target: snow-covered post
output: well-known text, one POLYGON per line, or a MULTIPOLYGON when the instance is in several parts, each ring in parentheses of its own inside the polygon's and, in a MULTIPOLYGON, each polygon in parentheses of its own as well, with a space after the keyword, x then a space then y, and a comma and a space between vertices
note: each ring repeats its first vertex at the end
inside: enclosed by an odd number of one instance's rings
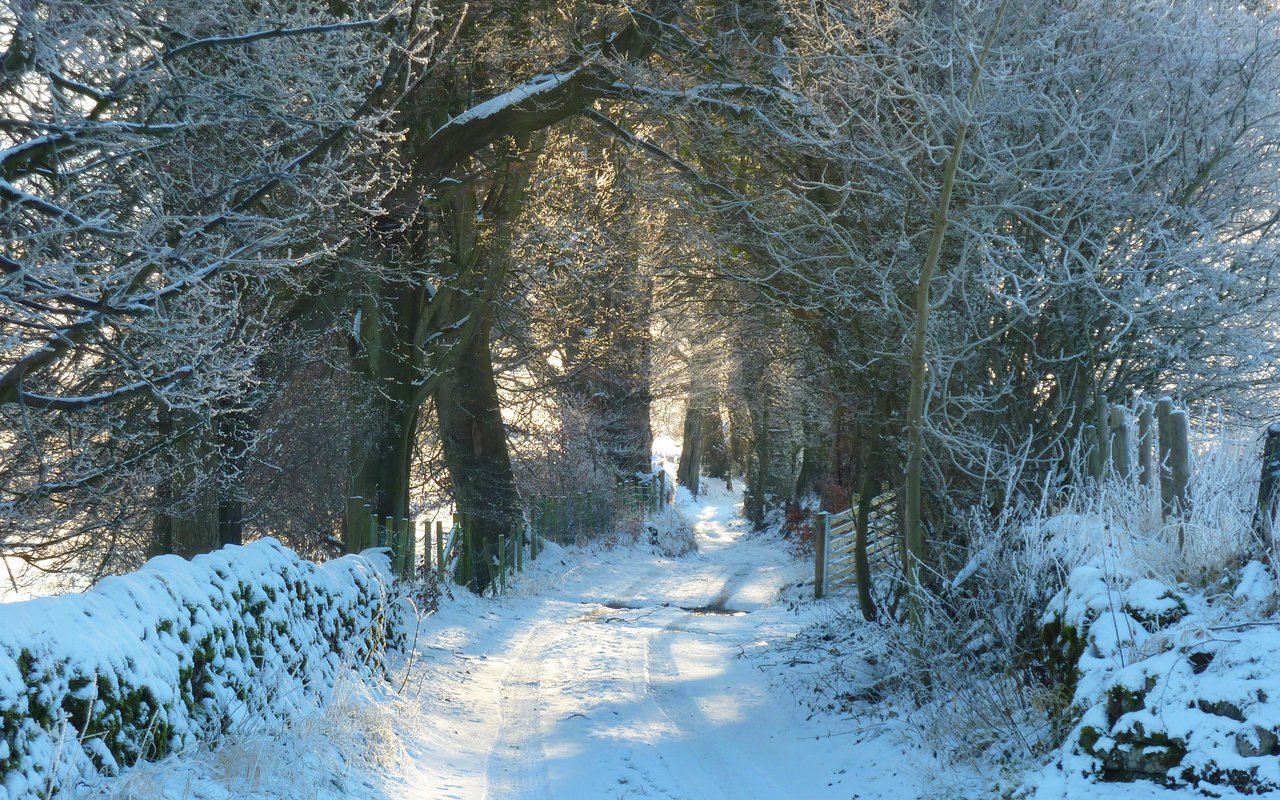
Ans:
POLYGON ((1173 511, 1174 515, 1185 515, 1189 510, 1189 501, 1188 488, 1190 476, 1189 421, 1187 411, 1183 408, 1170 413, 1169 421, 1171 434, 1170 451, 1170 472, 1172 485, 1173 511))
POLYGON ((1159 479, 1162 504, 1162 519, 1168 519, 1173 510, 1173 482, 1171 468, 1171 446, 1173 435, 1169 417, 1173 411, 1173 400, 1166 395, 1157 401, 1155 414, 1157 425, 1159 479))
POLYGON ((1138 450, 1139 484, 1145 488, 1149 488, 1153 482, 1154 475, 1153 462, 1153 452, 1155 444, 1155 433, 1152 404, 1147 401, 1143 401, 1140 406, 1138 417, 1138 450))
POLYGON ((1112 405, 1109 410, 1109 426, 1111 434, 1110 449, 1112 466, 1116 474, 1121 480, 1127 481, 1131 478, 1132 466, 1130 455, 1130 427, 1125 408, 1119 405, 1112 405))
POLYGON ((1272 423, 1267 430, 1265 436, 1258 496, 1252 522, 1252 529, 1256 539, 1255 546, 1266 560, 1270 560, 1274 547, 1273 529, 1276 510, 1277 490, 1280 486, 1280 423, 1272 423))
POLYGON ((815 599, 820 599, 825 595, 827 570, 827 552, 830 529, 830 512, 822 511, 817 514, 815 525, 815 599))

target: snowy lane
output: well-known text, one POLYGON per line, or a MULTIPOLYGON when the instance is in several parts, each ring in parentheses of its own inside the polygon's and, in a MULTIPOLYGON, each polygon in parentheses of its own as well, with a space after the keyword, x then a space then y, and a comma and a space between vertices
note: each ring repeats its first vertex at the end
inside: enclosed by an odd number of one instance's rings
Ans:
POLYGON ((540 800, 550 798, 542 738, 541 706, 542 672, 553 645, 563 633, 559 627, 532 626, 498 686, 497 701, 499 712, 498 737, 490 754, 487 776, 490 797, 499 798, 507 797, 540 800))
POLYGON ((650 797, 780 797, 777 792, 757 794, 734 788, 750 770, 727 755, 734 747, 717 728, 729 700, 698 689, 698 699, 685 685, 721 673, 720 663, 733 657, 728 644, 704 642, 718 635, 715 616, 681 608, 726 608, 753 571, 739 566, 726 575, 716 562, 697 564, 693 580, 682 580, 671 572, 690 563, 651 564, 641 579, 632 580, 607 600, 560 601, 547 605, 547 616, 529 621, 530 629, 499 685, 497 733, 489 759, 485 797, 500 800, 573 796, 594 797, 605 791, 625 793, 633 781, 650 797), (716 713, 709 714, 698 704, 701 698, 716 713), (677 660, 677 642, 685 661, 677 660))
POLYGON ((645 542, 580 550, 550 546, 502 598, 481 598, 459 590, 418 628, 412 661, 393 690, 349 683, 323 715, 278 732, 243 732, 215 750, 191 752, 137 767, 88 796, 129 800, 501 800, 902 800, 960 797, 949 774, 938 791, 938 766, 900 736, 897 724, 872 732, 801 702, 816 695, 811 677, 824 660, 848 655, 795 638, 807 625, 840 609, 847 599, 812 600, 811 565, 794 559, 777 535, 749 535, 737 514, 741 499, 716 486, 701 503, 680 505, 680 512, 696 526, 698 553, 672 559, 645 542))
POLYGON ((479 626, 448 630, 467 639, 453 653, 467 668, 449 683, 447 664, 431 671, 423 694, 428 719, 452 718, 452 735, 429 748, 417 750, 415 773, 406 777, 405 797, 504 800, 599 798, 850 798, 825 747, 813 744, 829 731, 806 721, 807 712, 773 685, 751 656, 795 631, 801 621, 777 602, 789 585, 794 595, 808 568, 792 559, 777 538, 749 536, 737 514, 737 497, 722 492, 691 508, 700 553, 682 558, 665 558, 642 546, 589 554, 553 550, 511 595, 492 602, 460 597, 442 618, 466 608, 483 609, 479 626))

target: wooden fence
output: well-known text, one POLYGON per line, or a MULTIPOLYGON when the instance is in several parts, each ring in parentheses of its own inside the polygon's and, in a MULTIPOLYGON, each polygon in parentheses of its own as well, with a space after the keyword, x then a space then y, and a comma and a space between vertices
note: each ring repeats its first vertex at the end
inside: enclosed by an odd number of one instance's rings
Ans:
POLYGON ((1124 406, 1109 405, 1106 414, 1099 414, 1095 424, 1086 425, 1083 430, 1084 461, 1094 481, 1110 474, 1123 480, 1136 480, 1141 487, 1159 488, 1163 516, 1166 520, 1188 510, 1188 490, 1191 474, 1188 413, 1175 407, 1171 398, 1163 397, 1154 403, 1142 401, 1133 413, 1124 406))
MULTIPOLYGON (((854 496, 851 509, 836 513, 820 512, 816 519, 815 554, 815 599, 856 585, 855 552, 857 521, 858 498, 854 496)), ((900 546, 897 521, 897 498, 894 492, 886 492, 872 500, 867 525, 867 555, 872 572, 896 568, 900 561, 900 546)))
POLYGON ((505 593, 511 573, 523 571, 526 562, 538 558, 548 539, 559 544, 583 543, 614 528, 621 514, 631 513, 641 516, 659 511, 667 502, 668 490, 665 473, 661 471, 650 480, 619 484, 612 497, 600 497, 587 492, 566 496, 540 496, 533 498, 527 513, 528 524, 522 530, 499 536, 496 552, 486 555, 484 543, 472 534, 478 528, 470 514, 455 514, 447 531, 442 520, 424 522, 420 528, 408 518, 379 517, 360 496, 348 500, 344 542, 349 553, 373 547, 385 547, 391 550, 393 573, 403 579, 415 579, 432 570, 440 580, 450 579, 461 585, 468 585, 476 578, 477 568, 486 557, 490 560, 491 584, 496 595, 505 593), (419 556, 419 541, 425 546, 419 556))
POLYGON ((374 547, 388 547, 392 552, 392 570, 397 577, 407 578, 413 575, 416 563, 416 531, 413 522, 407 518, 379 517, 361 497, 348 498, 346 522, 343 541, 348 552, 355 553, 374 547))
POLYGON ((589 491, 568 495, 541 495, 531 498, 528 510, 528 518, 532 529, 540 536, 561 545, 582 544, 604 534, 615 530, 621 517, 629 514, 639 516, 657 512, 667 503, 668 491, 666 473, 661 471, 649 479, 623 482, 615 486, 612 497, 602 496, 589 491))

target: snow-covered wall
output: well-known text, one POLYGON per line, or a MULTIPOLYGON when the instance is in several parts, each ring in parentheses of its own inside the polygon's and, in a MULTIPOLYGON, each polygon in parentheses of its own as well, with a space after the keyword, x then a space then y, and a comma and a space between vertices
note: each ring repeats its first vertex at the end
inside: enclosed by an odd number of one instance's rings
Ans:
POLYGON ((306 561, 272 539, 230 548, 187 561, 175 556, 158 557, 133 574, 105 579, 85 594, 0 605, 0 800, 24 800, 63 795, 87 779, 221 735, 242 725, 272 724, 326 703, 339 670, 377 671, 398 630, 388 561, 378 553, 344 557, 321 565, 306 561))

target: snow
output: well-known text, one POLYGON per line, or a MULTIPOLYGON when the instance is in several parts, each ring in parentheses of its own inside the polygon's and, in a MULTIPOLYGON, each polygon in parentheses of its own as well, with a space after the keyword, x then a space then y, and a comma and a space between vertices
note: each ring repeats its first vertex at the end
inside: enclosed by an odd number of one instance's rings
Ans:
POLYGON ((525 83, 468 109, 445 123, 432 136, 436 136, 447 129, 461 126, 490 117, 506 109, 554 89, 574 77, 578 73, 579 67, 567 72, 544 74, 536 76, 525 83))
MULTIPOLYGON (((1024 800, 1071 798, 1182 800, 1207 795, 1190 786, 1163 787, 1154 782, 1098 783, 1098 761, 1077 744, 1086 725, 1104 732, 1096 746, 1123 749, 1134 731, 1163 731, 1188 743, 1185 766, 1250 770, 1260 779, 1280 781, 1280 761, 1240 754, 1267 746, 1265 730, 1280 728, 1280 680, 1269 666, 1280 651, 1279 626, 1243 622, 1274 606, 1271 578, 1264 564, 1247 565, 1236 583, 1196 592, 1152 579, 1103 545, 1120 537, 1097 521, 1075 516, 1049 524, 1061 547, 1094 554, 1074 571, 1044 611, 1085 633, 1076 703, 1082 717, 1064 745, 1030 776, 1002 773, 1000 765, 947 761, 908 703, 871 694, 893 668, 883 628, 855 622, 852 639, 823 634, 855 614, 849 596, 812 601, 812 566, 776 533, 752 533, 740 516, 741 497, 712 480, 699 500, 677 491, 676 507, 648 520, 643 531, 581 549, 550 544, 502 597, 481 599, 459 589, 419 625, 412 659, 390 683, 349 682, 330 704, 277 724, 269 721, 232 732, 218 750, 190 748, 157 764, 143 764, 93 788, 90 797, 280 800, 303 796, 326 800, 689 798, 792 798, 884 800, 1007 796, 1024 800), (1110 723, 1105 697, 1117 685, 1144 696, 1141 705, 1110 723), (697 548, 676 556, 669 544, 691 530, 697 548), (1187 657, 1199 651, 1214 654, 1203 671, 1187 657), (837 664, 845 683, 831 683, 837 664)), ((655 460, 665 469, 679 446, 660 441, 655 460)), ((1204 785, 1221 796, 1236 796, 1230 787, 1204 785)))
MULTIPOLYGON (((421 625, 414 662, 403 691, 355 703, 365 724, 348 726, 342 739, 306 738, 303 745, 316 745, 321 762, 305 782, 306 797, 417 800, 444 798, 595 800, 602 798, 860 798, 866 800, 933 797, 950 778, 930 756, 910 750, 896 725, 885 725, 856 743, 850 720, 811 709, 806 692, 813 662, 794 652, 800 631, 836 610, 840 601, 812 603, 811 564, 794 558, 777 534, 751 534, 739 515, 741 498, 713 480, 699 502, 685 498, 674 512, 695 530, 697 551, 674 558, 642 538, 632 545, 628 538, 579 550, 550 544, 504 597, 479 599, 460 589, 421 625), (370 747, 368 730, 381 731, 382 744, 370 747)), ((246 787, 241 771, 219 768, 210 753, 185 755, 134 769, 95 797, 212 800, 229 797, 271 800, 301 796, 283 782, 265 779, 246 787), (149 793, 128 795, 128 780, 149 793)), ((292 768, 295 751, 284 735, 254 738, 249 745, 266 760, 262 772, 292 768)))
POLYGON ((1280 652, 1280 620, 1275 620, 1273 583, 1264 564, 1246 564, 1235 587, 1220 583, 1198 592, 1180 592, 1154 579, 1136 579, 1131 571, 1091 564, 1073 570, 1063 591, 1050 605, 1045 621, 1055 616, 1087 633, 1074 705, 1084 711, 1053 763, 1027 778, 1024 797, 1040 800, 1077 797, 1134 798, 1236 797, 1280 794, 1280 763, 1276 732, 1280 730, 1280 675, 1273 669, 1280 652), (1133 785, 1097 782, 1122 766, 1147 776, 1133 785), (1167 755, 1171 766, 1155 765, 1150 755, 1167 755))
POLYGON ((84 594, 42 598, 0 605, 0 772, 7 800, 24 800, 76 785, 89 785, 142 757, 217 740, 221 733, 264 724, 283 724, 324 704, 340 674, 352 669, 365 673, 378 670, 387 623, 395 616, 385 556, 349 556, 318 566, 304 561, 272 539, 230 548, 187 561, 175 556, 158 557, 133 574, 105 579, 84 594))

